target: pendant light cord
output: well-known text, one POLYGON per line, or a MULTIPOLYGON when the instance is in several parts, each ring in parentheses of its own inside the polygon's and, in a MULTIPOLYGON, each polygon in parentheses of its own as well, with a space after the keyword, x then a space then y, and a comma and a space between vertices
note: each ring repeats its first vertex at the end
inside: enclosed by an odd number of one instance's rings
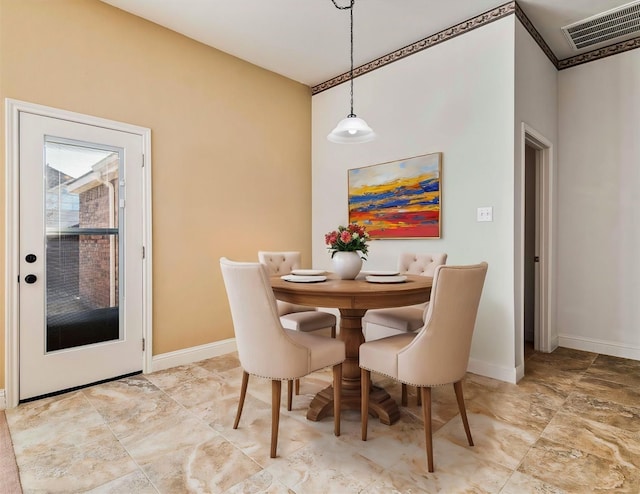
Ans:
POLYGON ((332 0, 334 6, 340 10, 350 10, 350 113, 347 117, 356 117, 353 110, 354 105, 353 102, 353 69, 354 65, 353 48, 353 32, 354 34, 353 25, 353 8, 356 0, 350 0, 350 5, 342 7, 337 4, 336 0, 332 0))

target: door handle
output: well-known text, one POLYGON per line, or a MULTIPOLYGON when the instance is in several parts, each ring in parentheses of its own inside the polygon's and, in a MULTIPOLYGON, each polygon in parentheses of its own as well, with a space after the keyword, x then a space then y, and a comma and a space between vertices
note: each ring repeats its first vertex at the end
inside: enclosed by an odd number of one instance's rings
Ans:
POLYGON ((32 284, 36 282, 37 280, 37 276, 33 274, 30 274, 25 276, 25 282, 28 284, 32 284))

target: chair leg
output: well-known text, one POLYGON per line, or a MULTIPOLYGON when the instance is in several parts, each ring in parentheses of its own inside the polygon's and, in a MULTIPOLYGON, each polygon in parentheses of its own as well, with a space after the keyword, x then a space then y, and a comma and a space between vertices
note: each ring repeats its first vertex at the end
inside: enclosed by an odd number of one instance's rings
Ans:
POLYGON ((335 436, 340 436, 341 412, 342 369, 342 364, 338 364, 333 367, 334 408, 334 432, 335 436))
POLYGON ((293 388, 293 380, 288 380, 287 383, 287 410, 290 411, 292 410, 292 406, 293 388))
POLYGON ((235 421, 232 429, 237 429, 242 412, 245 399, 249 376, 249 374, 245 371, 243 371, 243 374, 241 388, 240 399, 238 405, 235 421))
POLYGON ((407 386, 404 382, 401 385, 401 405, 406 407, 408 404, 407 386))
POLYGON ((370 371, 365 369, 361 369, 361 423, 362 429, 361 433, 363 442, 367 440, 368 416, 369 395, 370 385, 371 378, 370 371))
POLYGON ((432 433, 431 412, 431 387, 422 387, 419 388, 422 398, 423 406, 422 406, 424 426, 427 457, 428 472, 434 472, 433 455, 432 433))
POLYGON ((301 380, 297 379, 295 381, 295 394, 298 395, 300 394, 300 381, 301 380))
POLYGON ((270 458, 275 458, 276 456, 279 424, 281 393, 281 380, 272 380, 272 411, 271 444, 270 458))
POLYGON ((467 417, 465 404, 463 394, 462 385, 462 381, 454 382, 454 388, 458 404, 459 409, 468 441, 470 446, 474 446, 467 417))
POLYGON ((417 406, 421 406, 422 404, 421 393, 419 388, 416 389, 417 399, 417 406))
POLYGON ((335 325, 331 327, 331 338, 336 338, 336 327, 335 325))

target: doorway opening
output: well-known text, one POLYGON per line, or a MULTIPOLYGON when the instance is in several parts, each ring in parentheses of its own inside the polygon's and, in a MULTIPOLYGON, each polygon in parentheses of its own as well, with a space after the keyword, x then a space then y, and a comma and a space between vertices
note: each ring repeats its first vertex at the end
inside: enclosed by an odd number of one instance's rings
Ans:
POLYGON ((522 124, 521 155, 521 209, 520 290, 521 294, 519 324, 516 325, 518 333, 516 337, 517 380, 524 376, 526 358, 534 352, 551 352, 557 345, 551 335, 552 321, 552 282, 553 250, 552 246, 553 178, 552 145, 550 141, 526 124, 522 124))

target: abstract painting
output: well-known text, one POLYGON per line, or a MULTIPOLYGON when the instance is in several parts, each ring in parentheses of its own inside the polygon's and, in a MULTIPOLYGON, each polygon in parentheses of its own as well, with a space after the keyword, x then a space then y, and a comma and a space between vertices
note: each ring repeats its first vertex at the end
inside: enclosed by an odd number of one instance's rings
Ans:
POLYGON ((440 238, 441 232, 441 153, 433 153, 395 161, 348 170, 348 195, 349 221, 365 226, 371 237, 380 239, 403 238, 440 238))

